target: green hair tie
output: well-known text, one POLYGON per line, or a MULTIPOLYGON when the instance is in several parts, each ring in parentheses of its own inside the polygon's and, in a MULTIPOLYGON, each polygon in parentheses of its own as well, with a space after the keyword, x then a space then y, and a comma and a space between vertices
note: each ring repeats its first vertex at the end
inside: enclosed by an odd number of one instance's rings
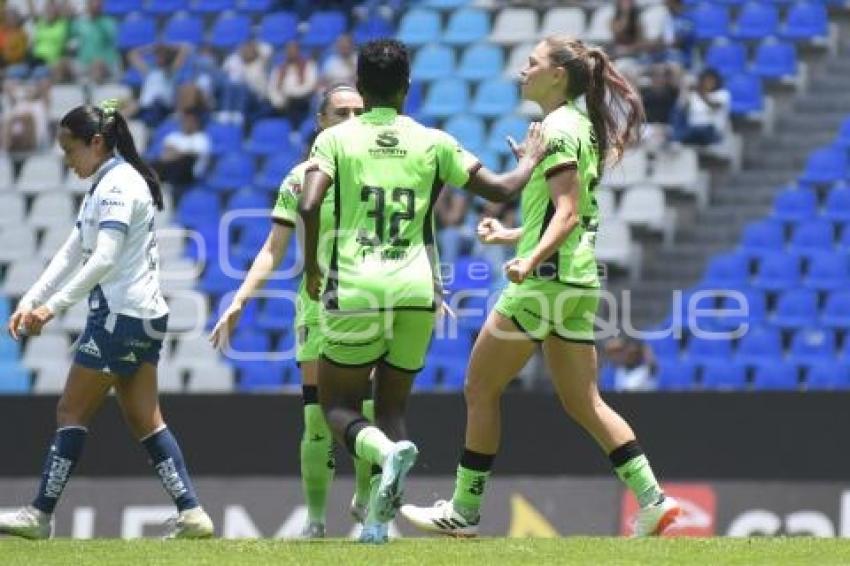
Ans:
POLYGON ((109 118, 114 116, 119 109, 121 104, 119 99, 115 98, 103 100, 99 105, 100 109, 104 112, 105 117, 109 118))

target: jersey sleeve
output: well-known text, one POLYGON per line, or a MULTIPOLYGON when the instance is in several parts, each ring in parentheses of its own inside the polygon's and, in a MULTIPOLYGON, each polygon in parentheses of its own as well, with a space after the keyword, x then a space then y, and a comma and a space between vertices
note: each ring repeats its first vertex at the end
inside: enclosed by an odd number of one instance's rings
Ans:
POLYGON ((443 182, 456 187, 462 187, 466 185, 473 173, 480 168, 481 164, 477 157, 462 147, 454 137, 447 133, 436 131, 437 141, 436 145, 437 159, 441 178, 443 182))
POLYGON ((116 184, 111 184, 96 193, 100 229, 114 229, 126 234, 130 224, 133 205, 133 198, 129 189, 116 184))
POLYGON ((546 155, 540 165, 544 173, 546 179, 566 169, 577 168, 578 162, 578 154, 579 144, 575 137, 565 130, 556 128, 552 128, 547 131, 545 128, 543 133, 547 142, 547 150, 546 155))
POLYGON ((272 217, 273 221, 294 226, 297 214, 297 207, 298 199, 302 189, 303 177, 298 172, 297 168, 291 171, 284 179, 280 186, 272 213, 272 217))
POLYGON ((337 143, 336 138, 333 131, 325 130, 319 134, 314 143, 310 155, 310 160, 314 166, 326 174, 335 182, 337 171, 336 172, 337 143))

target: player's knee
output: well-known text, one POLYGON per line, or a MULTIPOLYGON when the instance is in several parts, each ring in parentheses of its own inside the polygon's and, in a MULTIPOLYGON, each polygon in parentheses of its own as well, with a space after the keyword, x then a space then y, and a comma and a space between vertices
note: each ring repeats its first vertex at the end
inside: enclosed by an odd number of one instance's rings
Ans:
POLYGON ((464 384, 464 395, 466 400, 467 406, 497 402, 501 396, 502 391, 493 385, 491 381, 486 379, 481 378, 474 374, 470 374, 464 384))
POLYGON ((78 425, 85 425, 82 412, 62 397, 59 401, 56 408, 56 420, 59 427, 78 425))

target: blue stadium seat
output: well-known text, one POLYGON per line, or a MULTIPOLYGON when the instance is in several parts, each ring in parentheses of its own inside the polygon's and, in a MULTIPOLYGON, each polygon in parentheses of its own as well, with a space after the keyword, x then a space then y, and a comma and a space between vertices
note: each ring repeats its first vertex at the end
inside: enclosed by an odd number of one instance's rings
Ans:
POLYGON ((796 225, 788 247, 789 252, 805 257, 811 256, 820 253, 831 251, 835 248, 834 237, 834 229, 832 224, 821 220, 815 219, 796 225))
POLYGON ((843 120, 841 125, 837 136, 835 141, 835 145, 842 147, 846 149, 850 149, 850 116, 849 116, 843 120))
POLYGON ((810 154, 804 171, 800 177, 800 181, 804 183, 815 184, 823 184, 832 183, 845 180, 848 176, 848 159, 847 152, 842 148, 834 146, 827 146, 814 151, 810 154))
POLYGON ((761 112, 764 108, 764 97, 761 79, 756 75, 745 73, 740 73, 727 78, 725 85, 731 96, 731 101, 730 110, 732 114, 743 115, 747 115, 761 112))
POLYGON ((503 53, 501 47, 486 43, 477 43, 466 48, 461 57, 456 73, 457 77, 467 80, 478 81, 497 76, 501 74, 505 65, 503 53))
POLYGON ((806 276, 802 284, 808 288, 823 291, 832 291, 847 287, 850 282, 850 272, 845 254, 834 252, 822 252, 811 255, 806 276))
POLYGON ((707 287, 713 287, 722 289, 729 288, 738 288, 747 286, 750 275, 749 262, 749 257, 745 254, 738 252, 720 254, 715 256, 710 259, 702 282, 707 287))
POLYGON ((485 132, 485 128, 483 120, 478 117, 466 114, 456 114, 447 120, 443 126, 443 130, 457 139, 462 146, 471 152, 475 152, 484 146, 485 132))
POLYGON ((143 5, 142 0, 105 0, 103 3, 103 12, 108 15, 115 16, 124 16, 133 12, 143 11, 143 5))
POLYGON ((850 365, 833 360, 828 360, 815 363, 810 365, 806 372, 806 379, 805 384, 807 390, 843 390, 850 389, 850 365))
MULTIPOLYGON (((0 320, 6 320, 10 315, 12 311, 11 306, 9 302, 6 297, 0 296, 0 320)), ((2 346, 0 346, 0 352, 2 352, 2 346)), ((2 344, 2 339, 0 339, 0 344, 2 344)))
POLYGON ((196 187, 186 192, 179 201, 177 208, 178 218, 181 224, 189 228, 195 228, 201 225, 217 222, 221 215, 220 205, 218 195, 206 188, 202 187, 196 187))
POLYGON ((469 105, 469 90, 466 82, 459 79, 450 78, 436 81, 430 86, 421 109, 420 113, 426 116, 437 118, 443 118, 466 111, 469 105))
POLYGON ((392 36, 394 32, 392 25, 385 18, 378 16, 371 16, 365 20, 358 22, 354 28, 352 34, 355 44, 360 45, 372 40, 392 36))
POLYGON ((762 325, 754 325, 740 338, 736 353, 735 360, 739 363, 745 365, 756 365, 766 360, 782 358, 782 341, 780 331, 774 327, 762 325))
POLYGON ((729 289, 740 293, 742 297, 731 295, 724 297, 720 307, 724 312, 715 317, 717 324, 722 328, 732 330, 738 328, 743 324, 758 324, 765 320, 767 313, 767 303, 765 293, 755 289, 746 287, 738 289, 729 289))
POLYGON ((241 209, 246 210, 268 210, 272 203, 272 199, 267 194, 250 189, 243 189, 231 195, 227 202, 227 210, 234 210, 241 209))
MULTIPOLYGON (((842 184, 837 184, 829 191, 824 204, 823 217, 833 222, 840 223, 850 223, 850 186, 842 184)), ((850 235, 850 231, 845 228, 844 233, 850 235)))
POLYGON ((293 322, 295 313, 295 302, 284 298, 272 300, 266 300, 264 306, 259 312, 256 319, 256 325, 263 330, 274 331, 291 330, 293 326, 293 322))
POLYGON ((800 272, 799 259, 782 252, 775 253, 767 254, 760 258, 757 274, 753 281, 753 286, 760 289, 771 291, 778 291, 788 289, 800 285, 800 272))
POLYGON ((237 8, 242 12, 254 14, 264 14, 271 10, 277 2, 276 0, 237 0, 237 8))
POLYGON ((820 325, 827 328, 846 329, 850 329, 850 290, 837 290, 828 294, 820 318, 820 325))
POLYGON ((146 13, 158 16, 172 14, 189 9, 189 0, 153 0, 148 2, 144 9, 146 13))
POLYGON ((445 391, 463 391, 466 375, 466 371, 465 364, 450 364, 442 368, 441 385, 441 389, 445 391))
POLYGON ((483 166, 494 172, 502 171, 504 168, 503 161, 497 153, 487 149, 479 150, 476 155, 483 166))
MULTIPOLYGON (((244 329, 251 329, 255 324, 258 316, 259 308, 259 302, 257 299, 248 301, 244 305, 238 326, 237 331, 244 329)), ((218 298, 216 307, 213 313, 215 317, 220 317, 232 303, 232 297, 224 295, 218 298)))
MULTIPOLYGON (((13 340, 5 331, 0 338, 0 363, 16 361, 20 358, 20 352, 19 343, 13 340)), ((5 315, 3 320, 7 320, 10 314, 8 311, 5 315)), ((3 300, 4 304, 7 301, 3 300)))
POLYGON ((674 361, 664 360, 659 363, 656 379, 658 389, 664 391, 688 391, 694 389, 695 381, 696 368, 693 363, 685 361, 674 361))
POLYGON ((335 10, 313 11, 308 20, 308 30, 302 37, 300 41, 304 47, 325 47, 333 43, 339 35, 346 32, 348 25, 348 20, 343 12, 335 10))
POLYGON ((733 33, 732 35, 738 39, 745 40, 756 40, 775 35, 777 31, 779 22, 779 14, 776 7, 760 2, 752 1, 745 4, 741 9, 736 20, 733 33))
POLYGON ((752 222, 746 225, 743 232, 740 250, 741 251, 751 257, 770 253, 780 251, 784 248, 784 229, 782 224, 773 220, 768 219, 759 221, 752 222))
POLYGON ((745 367, 739 364, 721 359, 703 363, 701 383, 704 389, 711 390, 743 390, 746 386, 746 374, 745 367))
POLYGON ((410 46, 418 46, 439 41, 441 27, 439 14, 432 10, 414 9, 405 13, 401 18, 397 35, 397 39, 410 46))
POLYGON ((811 40, 828 36, 828 15, 826 7, 822 3, 801 1, 792 5, 780 30, 780 37, 796 41, 811 40))
POLYGON ((490 79, 482 82, 477 88, 475 97, 471 105, 470 110, 475 114, 490 118, 494 118, 514 111, 519 102, 516 83, 500 79, 490 79))
POLYGON ((792 338, 790 347, 789 360, 796 364, 807 365, 818 362, 834 359, 836 355, 835 340, 834 334, 832 330, 813 327, 808 329, 803 329, 796 332, 792 338))
POLYGON ((506 136, 512 136, 519 144, 525 136, 528 129, 528 120, 519 116, 508 114, 496 120, 492 126, 485 145, 486 148, 499 154, 506 155, 513 155, 506 141, 506 136))
POLYGON ((301 154, 292 147, 289 151, 279 152, 267 158, 262 168, 255 178, 254 183, 257 187, 265 191, 272 192, 276 192, 279 188, 283 180, 293 167, 301 161, 301 154))
POLYGON ((221 266, 218 261, 209 261, 198 283, 198 288, 206 293, 214 295, 222 295, 238 288, 240 281, 224 273, 221 266))
POLYGON ((270 336, 267 332, 261 332, 251 328, 241 328, 234 333, 231 339, 230 344, 233 351, 233 355, 224 354, 236 365, 243 363, 248 360, 234 360, 234 358, 240 357, 245 357, 249 354, 269 353, 272 349, 272 344, 270 336))
POLYGON ((203 40, 204 25, 202 19, 181 12, 168 20, 163 29, 162 35, 163 41, 170 43, 189 43, 195 45, 200 44, 203 40))
POLYGON ((461 8, 469 4, 469 0, 425 0, 420 4, 426 7, 440 10, 444 10, 456 8, 461 8))
POLYGON ((705 56, 705 65, 710 68, 714 69, 722 75, 727 76, 742 72, 746 69, 746 65, 747 57, 746 48, 742 43, 730 41, 725 38, 722 38, 715 41, 708 49, 705 56))
POLYGON ((490 31, 490 26, 489 17, 485 11, 474 9, 462 9, 452 13, 449 19, 444 33, 442 37, 442 42, 451 45, 468 45, 485 39, 490 31))
POLYGON ((254 155, 261 156, 271 155, 279 152, 281 148, 289 145, 289 136, 291 132, 291 125, 287 119, 283 118, 266 118, 256 121, 252 128, 250 136, 246 141, 244 145, 245 151, 254 155))
POLYGON ((690 338, 687 348, 687 360, 700 364, 707 363, 719 360, 729 359, 731 352, 731 340, 725 337, 710 338, 706 337, 701 338, 695 336, 690 338))
POLYGON ((238 390, 245 392, 252 392, 275 391, 280 389, 286 382, 288 377, 286 364, 279 362, 243 362, 233 364, 240 368, 240 379, 238 383, 238 390))
POLYGON ((10 395, 21 394, 29 394, 31 387, 31 381, 29 372, 16 361, 9 361, 7 362, 0 362, 0 394, 6 394, 10 395))
POLYGON ((297 17, 293 12, 281 11, 264 15, 260 23, 257 38, 275 47, 280 47, 297 37, 297 32, 298 21, 297 17))
POLYGON ((669 363, 679 360, 681 348, 680 341, 672 333, 658 338, 647 338, 645 341, 646 345, 651 349, 654 356, 657 360, 665 360, 669 363))
POLYGON ((730 30, 729 13, 726 7, 707 2, 700 2, 691 12, 691 17, 695 37, 699 40, 709 40, 727 36, 730 30))
POLYGON ((226 153, 235 152, 241 150, 242 140, 242 129, 239 125, 219 122, 210 122, 205 129, 205 131, 210 139, 211 151, 213 155, 220 155, 226 153))
POLYGON ((119 48, 126 50, 155 42, 156 38, 156 22, 153 18, 139 14, 133 13, 120 22, 118 26, 116 43, 119 48))
POLYGON ((794 223, 804 222, 813 218, 817 213, 817 196, 814 191, 809 188, 803 187, 792 187, 779 192, 774 201, 774 206, 772 218, 785 222, 794 223))
POLYGON ((810 289, 795 288, 787 290, 779 296, 773 321, 775 325, 781 328, 799 328, 814 325, 818 312, 818 297, 816 292, 810 289))
POLYGON ((757 391, 786 390, 796 390, 799 388, 798 369, 795 365, 787 364, 777 360, 762 362, 755 369, 753 380, 753 389, 757 391))
POLYGON ((454 50, 450 47, 443 45, 434 44, 422 47, 416 54, 413 60, 411 71, 411 76, 414 80, 425 81, 430 81, 444 78, 448 78, 454 75, 455 59, 454 50))
POLYGON ((207 14, 220 13, 226 11, 236 9, 236 0, 195 0, 191 7, 193 12, 207 14))
POLYGON ((243 14, 227 12, 217 18, 211 28, 208 41, 210 45, 222 49, 234 49, 241 44, 248 40, 251 36, 251 21, 249 17, 243 14))
POLYGON ((213 171, 207 180, 207 184, 213 189, 220 191, 225 191, 249 186, 252 182, 255 174, 253 158, 249 155, 237 152, 224 154, 217 162, 213 171))
POLYGON ((798 59, 795 44, 777 41, 773 38, 768 38, 757 47, 751 68, 752 72, 763 78, 772 79, 778 79, 796 76, 798 68, 798 59))
POLYGON ((428 359, 426 358, 425 366, 416 376, 414 381, 412 390, 413 392, 432 391, 437 389, 437 380, 440 369, 436 365, 430 364, 428 359))

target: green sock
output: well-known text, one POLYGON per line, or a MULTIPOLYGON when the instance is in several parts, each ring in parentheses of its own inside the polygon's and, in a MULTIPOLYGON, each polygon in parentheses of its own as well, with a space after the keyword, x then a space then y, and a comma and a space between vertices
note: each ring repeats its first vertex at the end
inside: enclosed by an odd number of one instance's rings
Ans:
POLYGON ((457 471, 455 489, 452 498, 452 503, 455 509, 468 520, 474 520, 478 518, 487 480, 490 476, 490 472, 483 472, 469 469, 459 464, 457 471))
POLYGON ((624 482, 628 488, 635 496, 640 506, 643 507, 656 503, 662 496, 663 492, 654 475, 648 460, 645 455, 641 454, 629 460, 621 466, 615 468, 615 471, 620 480, 624 482))
POLYGON ((382 467, 394 444, 377 426, 367 426, 361 430, 357 435, 355 443, 355 452, 358 457, 367 461, 371 464, 376 464, 382 467))
POLYGON ((311 403, 304 406, 304 418, 305 426, 300 447, 302 484, 305 500, 308 510, 309 521, 325 524, 327 497, 334 475, 333 438, 325 419, 320 405, 311 403))
MULTIPOLYGON (((355 500, 358 505, 367 505, 370 494, 370 483, 372 471, 372 464, 363 458, 355 458, 354 462, 355 474, 355 500)), ((374 403, 372 399, 363 401, 362 408, 363 415, 372 422, 374 422, 374 403)))

